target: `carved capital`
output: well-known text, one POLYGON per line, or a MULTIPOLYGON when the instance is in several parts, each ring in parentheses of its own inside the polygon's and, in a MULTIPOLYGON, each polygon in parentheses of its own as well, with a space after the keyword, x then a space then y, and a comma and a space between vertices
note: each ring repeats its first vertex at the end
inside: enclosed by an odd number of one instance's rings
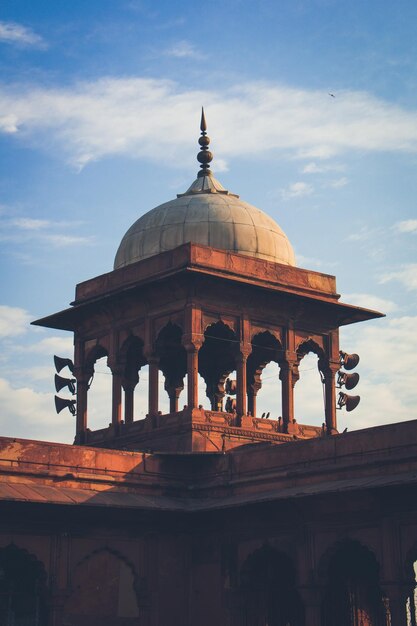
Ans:
POLYGON ((94 373, 94 369, 93 366, 89 365, 87 366, 75 367, 73 373, 77 381, 78 386, 85 384, 87 386, 94 373))
POLYGON ((159 363, 160 357, 158 356, 152 346, 152 348, 148 346, 143 351, 144 356, 148 364, 153 364, 158 365, 159 363))
POLYGON ((318 363, 318 366, 320 371, 324 377, 324 379, 329 381, 333 380, 336 374, 339 370, 341 366, 339 361, 330 360, 324 359, 326 358, 321 358, 318 363))
POLYGON ((246 361, 252 351, 252 345, 248 343, 245 343, 241 342, 239 346, 239 349, 236 357, 238 361, 246 361))
POLYGON ((204 342, 204 338, 201 334, 193 333, 184 334, 182 338, 182 344, 184 348, 187 352, 198 352, 204 342))
POLYGON ((110 355, 107 359, 107 365, 111 371, 113 375, 117 375, 122 376, 124 372, 124 367, 122 363, 115 357, 110 357, 110 355))
POLYGON ((281 381, 290 375, 294 378, 294 385, 299 378, 299 371, 297 362, 282 361, 280 364, 280 368, 279 377, 281 381))

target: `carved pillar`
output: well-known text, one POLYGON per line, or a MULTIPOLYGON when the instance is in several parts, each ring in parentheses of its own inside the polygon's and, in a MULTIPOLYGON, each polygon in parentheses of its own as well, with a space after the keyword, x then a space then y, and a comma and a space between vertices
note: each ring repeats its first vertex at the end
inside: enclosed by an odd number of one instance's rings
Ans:
POLYGON ((112 365, 108 361, 108 364, 112 372, 112 422, 113 426, 117 427, 120 423, 122 418, 122 368, 118 365, 112 365))
POLYGON ((76 399, 77 399, 76 422, 76 443, 83 443, 85 440, 85 433, 87 429, 87 420, 88 414, 87 410, 88 400, 88 383, 91 377, 90 368, 87 369, 80 367, 74 369, 74 373, 77 383, 77 394, 76 399))
POLYGON ((402 585, 395 585, 395 587, 390 585, 386 590, 388 592, 390 616, 392 626, 407 626, 408 622, 406 608, 407 592, 402 585))
POLYGON ((254 378, 254 382, 248 385, 247 389, 248 397, 248 412, 254 417, 256 417, 256 412, 257 410, 256 405, 257 395, 262 386, 261 377, 261 370, 259 369, 255 371, 254 378))
POLYGON ((326 430, 327 434, 333 434, 337 433, 336 399, 335 376, 340 367, 340 363, 331 361, 321 370, 324 379, 325 395, 325 414, 326 430))
POLYGON ((188 395, 187 400, 188 409, 193 409, 198 408, 198 353, 202 343, 201 337, 193 334, 185 338, 185 336, 183 345, 187 353, 187 391, 188 395))
POLYGON ((178 412, 178 402, 180 394, 184 387, 183 383, 179 381, 170 380, 169 378, 166 378, 164 387, 169 397, 170 413, 178 412))
POLYGON ((247 359, 251 351, 250 345, 241 344, 239 352, 236 359, 237 387, 236 404, 237 413, 239 416, 246 415, 247 411, 247 359))
POLYGON ((137 382, 125 378, 122 382, 122 386, 124 391, 124 420, 126 424, 132 423, 134 418, 134 392, 137 382))
POLYGON ((210 401, 211 405, 211 409, 214 411, 223 411, 223 401, 225 394, 225 381, 229 373, 229 371, 221 375, 217 373, 213 373, 213 377, 208 379, 207 375, 205 379, 206 385, 206 394, 210 401))
POLYGON ((321 626, 321 596, 319 588, 315 587, 303 587, 298 589, 304 605, 305 619, 305 626, 321 626))
POLYGON ((187 354, 187 405, 190 410, 198 408, 198 356, 199 350, 203 343, 204 339, 202 328, 201 309, 193 303, 188 303, 185 308, 185 332, 182 338, 182 344, 187 354))
POLYGON ((159 359, 155 354, 147 356, 149 367, 148 394, 148 415, 157 415, 158 411, 159 401, 159 359))
POLYGON ((288 425, 294 423, 294 386, 298 378, 297 356, 295 352, 285 351, 284 357, 280 362, 280 372, 279 377, 281 381, 282 401, 282 408, 283 428, 284 432, 288 432, 288 425))

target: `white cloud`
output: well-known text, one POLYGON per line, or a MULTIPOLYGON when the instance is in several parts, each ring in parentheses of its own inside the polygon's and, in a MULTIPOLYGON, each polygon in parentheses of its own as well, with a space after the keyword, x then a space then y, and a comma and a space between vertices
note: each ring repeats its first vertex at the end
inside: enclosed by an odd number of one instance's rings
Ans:
POLYGON ((303 167, 302 172, 307 174, 326 173, 332 171, 344 171, 345 167, 341 164, 333 163, 322 163, 318 164, 315 162, 310 162, 303 167))
POLYGON ((352 150, 371 151, 417 151, 417 112, 388 103, 364 92, 347 91, 339 95, 337 106, 323 92, 303 90, 265 82, 249 82, 219 89, 186 90, 170 80, 139 78, 115 78, 109 77, 90 82, 83 82, 67 87, 30 87, 22 85, 4 86, 0 91, 0 129, 35 145, 62 150, 75 166, 80 167, 108 155, 120 154, 165 162, 172 166, 191 162, 189 142, 194 137, 202 102, 206 104, 210 131, 216 138, 216 152, 222 160, 241 153, 241 145, 248 154, 267 153, 272 150, 285 151, 289 158, 326 158, 352 150), (195 126, 189 124, 195 119, 195 126))
POLYGON ((71 336, 50 336, 52 337, 47 337, 29 346, 18 348, 22 351, 47 355, 51 355, 51 360, 54 353, 64 357, 71 356, 73 352, 73 342, 71 336))
POLYGON ((344 411, 338 411, 342 426, 347 425, 351 428, 363 428, 380 424, 396 422, 404 420, 415 419, 415 409, 417 402, 417 387, 415 383, 415 373, 417 366, 417 353, 414 342, 409 339, 414 336, 417 322, 417 317, 410 316, 397 318, 379 320, 341 329, 341 348, 349 352, 357 352, 360 356, 360 363, 356 369, 361 377, 359 385, 350 393, 361 395, 361 402, 358 408, 348 414, 344 411))
POLYGON ((24 217, 10 219, 4 219, 0 221, 0 241, 11 242, 15 244, 25 244, 29 242, 37 242, 43 244, 47 243, 57 248, 66 247, 76 245, 84 245, 91 244, 95 241, 93 236, 84 236, 67 234, 68 229, 78 227, 82 222, 78 221, 70 222, 66 221, 56 222, 40 219, 24 217), (65 229, 65 233, 59 232, 65 229))
POLYGON ((346 177, 341 177, 341 178, 330 181, 328 181, 324 186, 332 188, 336 189, 341 188, 347 185, 349 181, 346 177))
POLYGON ((54 393, 39 392, 27 386, 15 388, 4 378, 0 378, 0 425, 2 436, 9 436, 70 443, 73 438, 75 429, 74 418, 65 410, 57 416, 54 405, 54 393))
POLYGON ((382 285, 390 281, 398 281, 404 286, 407 291, 417 290, 417 263, 403 265, 399 270, 387 273, 382 276, 379 281, 382 285))
POLYGON ((25 230, 39 230, 47 227, 50 225, 50 221, 37 219, 23 217, 22 218, 18 218, 12 221, 12 225, 16 226, 18 228, 25 230))
POLYGON ((0 42, 1 42, 28 47, 46 48, 46 44, 42 37, 29 28, 17 23, 0 21, 0 42))
POLYGON ((312 194, 314 190, 313 186, 307 183, 300 181, 288 185, 288 188, 281 190, 282 197, 285 199, 296 197, 307 196, 312 194))
POLYGON ((26 332, 31 319, 30 314, 25 310, 21 308, 4 305, 0 305, 0 338, 10 337, 20 335, 26 332))
POLYGON ((85 245, 93 243, 94 237, 77 236, 73 236, 60 234, 48 234, 43 238, 57 248, 65 247, 75 245, 85 245))
MULTIPOLYGON (((359 385, 348 394, 361 396, 360 406, 348 414, 345 409, 337 411, 339 432, 346 427, 352 430, 407 420, 416 419, 417 385, 415 385, 415 372, 417 368, 417 353, 414 342, 409 339, 414 336, 417 323, 417 317, 386 318, 341 328, 341 349, 351 353, 356 352, 360 355, 360 362, 356 369, 360 375, 359 385)), ((321 425, 324 420, 324 409, 322 387, 317 369, 317 358, 310 353, 300 363, 300 379, 296 384, 294 392, 296 417, 299 423, 321 425)), ((258 396, 258 416, 264 411, 271 411, 271 416, 277 416, 281 413, 280 386, 275 365, 264 371, 266 376, 258 396)), ((369 305, 385 310, 394 304, 366 294, 351 294, 346 297, 357 303, 362 296, 369 305)))
POLYGON ((18 117, 13 114, 7 114, 9 115, 0 116, 0 131, 6 134, 12 134, 18 131, 17 123, 18 125, 18 117))
POLYGON ((189 58, 200 59, 204 56, 196 49, 194 45, 187 41, 183 40, 176 43, 165 51, 164 55, 179 58, 189 58))
POLYGON ((362 226, 359 230, 355 232, 350 234, 346 237, 346 241, 365 242, 372 240, 380 239, 385 233, 384 229, 379 227, 375 228, 370 228, 366 226, 362 226))
POLYGON ((394 224, 393 227, 394 230, 400 233, 417 233, 417 219, 410 219, 408 220, 400 221, 394 224))
POLYGON ((365 308, 379 311, 383 313, 390 313, 398 309, 398 305, 394 302, 372 294, 358 293, 343 294, 341 301, 365 308))

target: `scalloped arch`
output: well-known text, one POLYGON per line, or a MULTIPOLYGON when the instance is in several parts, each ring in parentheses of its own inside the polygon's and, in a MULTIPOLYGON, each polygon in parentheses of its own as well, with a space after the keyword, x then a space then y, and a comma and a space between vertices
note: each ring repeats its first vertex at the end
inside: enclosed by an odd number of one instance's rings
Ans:
POLYGON ((338 552, 341 552, 345 550, 351 550, 349 551, 357 550, 359 554, 362 554, 374 564, 378 573, 380 569, 380 564, 374 551, 367 545, 359 540, 347 537, 338 540, 329 546, 320 557, 317 570, 318 577, 322 582, 326 581, 328 574, 329 566, 332 560, 337 556, 338 552))
POLYGON ((95 549, 87 554, 77 562, 73 569, 73 574, 80 567, 96 556, 103 553, 107 553, 115 557, 125 563, 132 573, 134 584, 134 589, 138 603, 141 595, 143 593, 142 586, 143 579, 137 574, 136 569, 134 565, 127 556, 116 550, 108 546, 102 546, 95 549))
POLYGON ((35 565, 39 572, 40 577, 42 581, 46 583, 47 577, 47 571, 44 562, 35 554, 29 551, 25 548, 20 547, 13 542, 11 542, 5 546, 0 547, 0 556, 2 552, 8 552, 13 554, 19 554, 35 565))
POLYGON ((277 341, 279 345, 279 349, 282 349, 282 343, 281 336, 279 332, 268 329, 262 330, 256 329, 252 332, 251 337, 251 343, 253 343, 253 341, 256 337, 269 335, 271 338, 277 341))
POLYGON ((224 319, 219 318, 219 320, 215 322, 211 321, 212 322, 207 322, 205 326, 203 328, 203 334, 205 335, 206 331, 210 328, 215 327, 222 327, 226 328, 237 338, 236 332, 234 328, 226 321, 222 320, 224 319))
POLYGON ((300 360, 309 353, 312 352, 318 356, 318 358, 325 358, 326 356, 323 347, 318 344, 313 338, 307 338, 309 339, 304 339, 299 342, 296 347, 296 353, 300 360))
POLYGON ((107 349, 99 343, 98 343, 87 351, 85 355, 85 365, 93 367, 96 361, 104 357, 108 357, 109 353, 107 349))

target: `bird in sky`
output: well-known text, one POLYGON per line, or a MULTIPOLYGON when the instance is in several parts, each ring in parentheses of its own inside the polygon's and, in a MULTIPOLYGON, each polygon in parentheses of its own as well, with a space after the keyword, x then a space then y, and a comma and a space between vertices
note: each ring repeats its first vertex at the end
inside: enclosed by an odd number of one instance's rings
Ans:
POLYGON ((336 97, 334 94, 329 92, 328 95, 334 98, 336 97))

